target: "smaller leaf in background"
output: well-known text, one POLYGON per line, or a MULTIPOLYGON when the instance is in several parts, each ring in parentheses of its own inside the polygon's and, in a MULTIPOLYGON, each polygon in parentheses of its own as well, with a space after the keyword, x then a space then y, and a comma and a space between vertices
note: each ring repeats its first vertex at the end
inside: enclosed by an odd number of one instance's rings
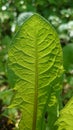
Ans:
POLYGON ((54 81, 51 85, 52 87, 50 88, 52 88, 50 93, 50 97, 47 110, 48 113, 47 126, 49 129, 50 130, 56 130, 54 124, 57 119, 59 116, 59 111, 62 107, 61 95, 60 97, 61 93, 62 85, 62 76, 60 80, 57 76, 56 80, 54 80, 54 81), (57 82, 57 81, 60 83, 59 85, 57 82))
POLYGON ((13 91, 11 90, 3 90, 5 91, 1 91, 0 94, 0 100, 1 98, 4 102, 4 104, 9 105, 12 97, 13 95, 13 91))
MULTIPOLYGON (((73 76, 71 76, 69 80, 69 84, 72 86, 73 86, 73 76)), ((72 87, 72 88, 73 88, 73 87, 72 87)))
POLYGON ((70 44, 66 45, 63 49, 63 61, 64 67, 66 71, 69 71, 73 69, 73 44, 70 44))
POLYGON ((16 24, 17 24, 15 30, 16 33, 17 31, 22 24, 30 17, 33 15, 33 12, 23 12, 25 13, 20 13, 17 19, 16 24))
MULTIPOLYGON (((3 110, 1 114, 7 117, 9 116, 9 118, 11 118, 12 120, 15 120, 16 117, 17 115, 17 110, 15 108, 9 109, 8 106, 10 104, 11 101, 13 96, 13 90, 12 89, 11 90, 5 90, 0 92, 0 101, 2 101, 3 102, 3 107, 2 107, 2 110, 3 110)), ((1 102, 0 102, 1 103, 1 102)), ((0 105, 1 105, 1 104, 0 105)))
POLYGON ((49 128, 51 130, 55 130, 54 125, 54 123, 57 119, 58 112, 57 114, 58 110, 58 106, 59 108, 58 103, 58 101, 55 95, 55 93, 52 93, 51 96, 50 102, 49 102, 47 110, 48 112, 47 124, 47 128, 49 128))
POLYGON ((33 13, 31 12, 23 12, 25 13, 21 13, 18 17, 17 22, 18 26, 21 26, 24 22, 25 20, 29 18, 29 17, 33 15, 33 13))
POLYGON ((58 119, 55 124, 56 127, 57 125, 57 130, 73 130, 73 97, 72 97, 65 107, 66 108, 64 108, 60 111, 60 115, 58 119))

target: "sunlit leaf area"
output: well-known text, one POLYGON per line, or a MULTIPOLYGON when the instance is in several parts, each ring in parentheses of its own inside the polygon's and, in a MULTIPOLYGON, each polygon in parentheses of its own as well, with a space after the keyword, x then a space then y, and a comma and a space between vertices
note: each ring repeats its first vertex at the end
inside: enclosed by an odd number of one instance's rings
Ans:
MULTIPOLYGON (((72 99, 73 93, 73 1, 71 0, 0 0, 0 130, 19 130, 18 126, 20 125, 20 130, 68 130, 73 130, 73 126, 72 122, 73 118, 73 97, 72 99), (62 69, 60 64, 60 70, 58 75, 57 76, 59 77, 61 73, 61 83, 60 81, 58 86, 57 83, 58 78, 50 85, 54 89, 45 91, 43 92, 48 94, 50 98, 47 105, 47 109, 46 109, 46 105, 40 104, 42 105, 40 106, 45 106, 44 109, 42 119, 44 115, 44 122, 42 122, 42 127, 41 124, 41 120, 38 126, 39 121, 36 119, 37 128, 33 126, 34 127, 29 129, 28 123, 29 124, 30 119, 29 121, 28 116, 32 119, 32 115, 31 117, 26 115, 26 114, 29 111, 26 106, 24 109, 22 104, 27 104, 22 102, 20 98, 19 97, 19 101, 16 100, 16 96, 14 96, 16 93, 16 89, 18 94, 20 95, 21 87, 23 87, 23 82, 21 81, 17 82, 17 83, 16 87, 15 84, 16 80, 18 80, 17 76, 11 71, 13 70, 9 68, 8 63, 8 58, 12 64, 15 62, 16 56, 18 61, 21 54, 17 51, 12 48, 10 53, 9 48, 13 45, 11 44, 15 44, 15 47, 20 49, 19 46, 20 42, 24 42, 30 44, 31 44, 31 37, 35 42, 35 36, 38 28, 38 32, 36 38, 37 39, 43 42, 43 40, 45 45, 47 41, 43 38, 50 33, 50 29, 48 29, 52 27, 51 33, 54 34, 55 29, 57 33, 60 40, 60 47, 61 45, 63 55, 63 59, 62 64, 63 62, 64 69, 62 69), (33 23, 31 19, 35 13, 43 17, 43 19, 41 23, 41 25, 37 22, 37 18, 33 19, 33 23), (14 59, 9 59, 8 56, 8 51, 9 53, 10 58, 12 58, 11 55, 15 52, 14 59), (49 22, 49 26, 44 23, 43 23, 44 19, 49 22), (23 121, 24 119, 26 123, 27 121, 26 127, 23 127, 23 121), (22 115, 21 111, 22 111, 25 110, 25 114, 24 114, 22 115), (31 36, 28 40, 28 36, 30 32, 31 36), (59 92, 55 94, 57 87, 59 92), (43 32, 39 31, 42 27, 43 28, 43 32), (24 35, 26 37, 24 41, 23 40, 24 35), (17 106, 13 103, 17 103, 18 108, 17 106), (22 116, 22 123, 20 120, 22 116), (17 86, 19 83, 20 82, 20 86, 17 86), (27 25, 23 24, 27 22, 27 25), (45 26, 47 31, 49 32, 45 31, 45 26), (20 36, 21 40, 18 40, 20 36), (41 35, 42 33, 42 39, 41 37, 40 39, 41 35), (38 23, 38 27, 37 25, 36 23, 38 23), (16 39, 17 37, 17 40, 13 40, 16 39), (23 31, 24 28, 24 33, 23 31)), ((21 71, 21 77, 24 72, 28 73, 27 72, 27 68, 25 68, 21 67, 22 71, 21 71)), ((30 54, 29 48, 25 46, 25 48, 20 48, 26 51, 30 54)), ((48 74, 47 77, 51 80, 49 77, 54 77, 53 70, 51 71, 52 75, 48 74)), ((45 67, 40 64, 40 70, 45 71, 41 68, 47 69, 45 67)), ((31 82, 34 78, 30 76, 27 80, 31 82)), ((61 64, 59 57, 60 56, 61 58, 60 52, 58 55, 57 53, 57 58, 60 63, 61 64)), ((40 50, 44 47, 42 46, 38 46, 39 50, 40 50)), ((37 48, 33 45, 33 47, 31 50, 32 54, 33 52, 33 48, 37 48)), ((25 58, 25 60, 28 58, 23 56, 25 55, 22 55, 22 59, 25 58)), ((30 62, 35 61, 34 58, 32 59, 32 61, 30 57, 30 62)), ((31 65, 32 72, 34 71, 34 67, 32 66, 31 65)), ((44 80, 43 84, 47 83, 46 82, 42 77, 42 81, 44 80)), ((51 51, 49 46, 49 50, 47 54, 51 51)), ((17 75, 20 73, 16 70, 17 75)), ((55 41, 54 45, 56 42, 56 35, 55 37, 55 41)), ((23 92, 25 93, 24 98, 26 95, 26 91, 23 92)), ((30 109, 30 113, 32 113, 31 107, 30 109)), ((58 44, 56 44, 56 49, 58 46, 58 44)), ((24 80, 26 78, 25 74, 24 76, 24 80)), ((29 93, 28 95, 28 99, 30 97, 29 93)), ((42 56, 43 55, 42 51, 41 51, 42 56)), ((39 63, 43 61, 42 59, 39 63)), ((39 83, 41 82, 39 78, 39 83)), ((22 95, 22 93, 20 97, 24 96, 22 95)), ((45 99, 46 95, 45 97, 44 95, 44 101, 45 99)), ((32 98, 33 94, 31 94, 32 98)), ((34 57, 35 53, 33 56, 34 57)))

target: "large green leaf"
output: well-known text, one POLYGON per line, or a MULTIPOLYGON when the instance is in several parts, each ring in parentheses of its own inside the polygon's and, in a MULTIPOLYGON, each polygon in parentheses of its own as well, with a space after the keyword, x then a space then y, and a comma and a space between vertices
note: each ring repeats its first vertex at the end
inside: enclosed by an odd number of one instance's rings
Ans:
POLYGON ((43 130, 44 128, 44 116, 47 109, 48 104, 50 97, 50 92, 56 90, 58 91, 59 89, 61 75, 63 71, 62 60, 62 51, 59 43, 59 39, 54 29, 53 28, 44 18, 37 14, 35 14, 29 18, 26 22, 25 21, 16 35, 14 39, 8 54, 9 56, 9 60, 8 65, 9 63, 9 68, 13 71, 17 78, 14 89, 15 90, 15 94, 13 99, 11 107, 19 107, 21 111, 22 114, 21 119, 19 125, 19 129, 22 130, 43 130))
POLYGON ((65 107, 66 108, 63 108, 60 112, 60 116, 55 124, 55 126, 56 124, 58 128, 56 129, 58 130, 73 130, 73 97, 72 97, 65 107))

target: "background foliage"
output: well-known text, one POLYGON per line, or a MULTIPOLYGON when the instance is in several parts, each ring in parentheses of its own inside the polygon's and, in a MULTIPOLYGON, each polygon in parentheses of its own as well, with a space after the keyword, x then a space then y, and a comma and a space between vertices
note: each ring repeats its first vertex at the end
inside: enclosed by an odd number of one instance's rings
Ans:
POLYGON ((15 118, 15 111, 17 110, 7 111, 6 108, 10 102, 12 97, 12 93, 9 89, 13 87, 13 83, 12 81, 13 77, 11 80, 11 81, 10 85, 8 81, 6 62, 7 62, 8 55, 7 54, 8 48, 11 42, 11 40, 14 34, 18 28, 23 22, 23 20, 27 19, 29 16, 36 12, 40 14, 46 18, 54 27, 57 31, 59 35, 61 43, 63 49, 63 53, 64 61, 63 59, 64 67, 65 71, 63 77, 63 88, 61 96, 62 103, 62 107, 63 107, 73 94, 73 4, 72 0, 32 0, 0 0, 0 96, 0 101, 2 104, 0 107, 0 111, 3 117, 3 115, 5 115, 10 118, 14 115, 15 118))

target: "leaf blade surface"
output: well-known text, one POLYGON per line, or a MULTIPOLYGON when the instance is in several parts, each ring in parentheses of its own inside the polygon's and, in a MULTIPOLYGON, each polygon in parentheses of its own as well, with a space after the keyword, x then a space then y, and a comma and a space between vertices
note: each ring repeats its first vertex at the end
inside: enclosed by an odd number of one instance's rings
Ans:
POLYGON ((73 128, 73 96, 70 100, 69 102, 68 100, 68 102, 64 108, 60 111, 60 115, 58 119, 55 124, 56 127, 57 125, 57 130, 64 130, 62 129, 67 130, 72 130, 73 128))
POLYGON ((25 22, 21 27, 19 31, 16 35, 12 45, 9 51, 9 65, 10 69, 14 72, 17 77, 17 80, 15 84, 15 88, 14 88, 16 93, 13 100, 12 105, 15 106, 19 106, 22 113, 21 121, 20 121, 19 125, 19 129, 22 130, 22 129, 27 130, 42 130, 42 123, 44 119, 44 115, 48 104, 50 89, 52 89, 52 86, 53 82, 58 78, 59 80, 63 70, 62 63, 62 51, 59 43, 59 39, 55 31, 52 27, 45 19, 40 16, 36 14, 35 14, 25 22))

